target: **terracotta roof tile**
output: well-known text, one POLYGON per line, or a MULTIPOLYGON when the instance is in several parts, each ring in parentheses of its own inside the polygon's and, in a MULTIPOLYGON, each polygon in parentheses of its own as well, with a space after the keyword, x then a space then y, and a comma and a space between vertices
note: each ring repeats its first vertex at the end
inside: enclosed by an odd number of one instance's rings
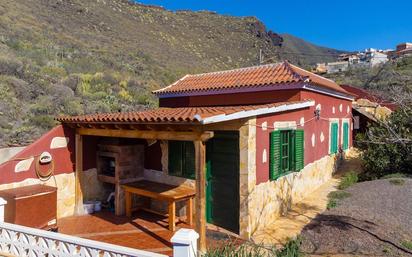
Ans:
MULTIPOLYGON (((55 119, 63 123, 121 123, 179 123, 204 123, 209 118, 219 116, 225 116, 240 113, 244 114, 248 111, 254 111, 258 110, 270 112, 278 112, 283 111, 282 107, 293 109, 305 108, 314 104, 312 100, 304 100, 306 101, 284 102, 258 105, 236 106, 201 107, 162 108, 138 112, 130 112, 124 113, 120 112, 116 113, 107 113, 76 116, 60 116, 55 119)), ((231 116, 232 119, 237 119, 241 116, 231 116)), ((251 113, 250 117, 256 115, 255 113, 251 113)))
POLYGON ((271 86, 275 86, 281 84, 285 84, 297 82, 308 82, 325 88, 330 89, 343 93, 347 93, 346 91, 333 81, 302 69, 285 61, 281 63, 258 66, 231 70, 191 75, 187 75, 173 84, 160 90, 154 91, 155 94, 159 95, 171 93, 181 93, 198 92, 210 90, 216 90, 242 88, 248 87, 271 86))

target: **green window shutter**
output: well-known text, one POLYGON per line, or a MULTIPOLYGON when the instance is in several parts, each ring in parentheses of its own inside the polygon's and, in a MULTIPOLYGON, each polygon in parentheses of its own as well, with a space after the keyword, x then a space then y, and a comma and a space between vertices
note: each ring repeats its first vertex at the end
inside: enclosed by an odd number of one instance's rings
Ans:
POLYGON ((331 139, 330 152, 331 154, 339 152, 338 151, 338 123, 332 123, 331 126, 331 130, 330 141, 331 139))
POLYGON ((274 131, 270 133, 270 155, 269 170, 270 174, 269 175, 271 180, 273 180, 279 177, 280 175, 280 162, 281 158, 280 153, 280 135, 281 135, 280 131, 274 131))
POLYGON ((296 130, 295 133, 295 170, 298 171, 302 170, 304 167, 304 130, 296 130))
POLYGON ((187 178, 195 179, 195 154, 194 143, 192 142, 186 141, 188 142, 184 142, 184 151, 183 160, 184 164, 183 171, 183 176, 187 178))
POLYGON ((346 150, 348 149, 349 137, 349 124, 346 122, 344 122, 343 125, 343 149, 346 150))
POLYGON ((338 144, 339 146, 338 137, 339 130, 338 127, 339 127, 338 123, 335 123, 334 126, 334 137, 335 141, 334 148, 334 153, 337 153, 338 151, 338 144))
POLYGON ((183 161, 182 157, 183 153, 183 142, 179 141, 169 141, 168 148, 168 162, 169 174, 175 176, 182 176, 183 166, 183 161))

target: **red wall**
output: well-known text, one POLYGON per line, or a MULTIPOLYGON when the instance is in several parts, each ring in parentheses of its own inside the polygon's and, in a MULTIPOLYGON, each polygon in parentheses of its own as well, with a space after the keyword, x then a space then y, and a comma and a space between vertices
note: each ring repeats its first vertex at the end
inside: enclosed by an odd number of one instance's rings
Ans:
MULTIPOLYGON (((15 165, 22 159, 26 159, 40 154, 45 151, 49 152, 52 156, 55 164, 54 175, 65 173, 69 173, 74 171, 74 130, 69 128, 65 128, 61 125, 54 128, 48 132, 39 139, 14 156, 11 161, 6 162, 0 165, 0 184, 5 184, 15 182, 19 182, 29 178, 37 178, 35 171, 35 162, 38 160, 35 158, 28 171, 15 172, 15 165), (50 149, 50 143, 54 137, 68 137, 69 139, 68 147, 54 149, 50 149), (18 160, 12 160, 14 159, 20 159, 18 160)), ((50 164, 42 166, 42 169, 48 169, 50 164)))
POLYGON ((243 93, 236 93, 216 95, 196 96, 185 97, 165 98, 159 98, 159 107, 184 107, 207 106, 220 106, 252 104, 261 104, 278 102, 287 101, 295 101, 300 99, 300 90, 278 90, 276 91, 253 92, 243 93))
MULTIPOLYGON (((257 117, 256 146, 256 184, 268 181, 269 177, 269 134, 273 129, 273 125, 275 121, 295 121, 298 125, 298 129, 304 129, 305 133, 305 146, 304 144, 305 165, 320 159, 329 154, 329 118, 339 118, 339 146, 341 142, 342 118, 349 118, 349 129, 351 130, 352 125, 351 113, 352 107, 351 101, 336 98, 329 96, 307 91, 302 91, 301 94, 302 99, 311 99, 315 101, 315 106, 300 110, 273 115, 265 115, 257 117), (317 120, 315 119, 308 121, 314 117, 315 108, 319 104, 321 105, 321 119, 317 120), (260 126, 267 121, 268 128, 264 131, 260 126), (305 123, 303 127, 299 126, 301 117, 304 117, 305 123), (266 162, 263 164, 263 154, 265 148, 266 150, 266 162), (315 135, 315 147, 312 146, 312 135, 315 135), (321 142, 320 136, 323 131, 325 141, 321 142), (339 109, 340 104, 342 104, 342 113, 339 109), (335 113, 331 110, 335 106, 335 113), (346 112, 349 105, 349 113, 346 112)), ((349 145, 352 145, 351 131, 349 130, 349 145)))

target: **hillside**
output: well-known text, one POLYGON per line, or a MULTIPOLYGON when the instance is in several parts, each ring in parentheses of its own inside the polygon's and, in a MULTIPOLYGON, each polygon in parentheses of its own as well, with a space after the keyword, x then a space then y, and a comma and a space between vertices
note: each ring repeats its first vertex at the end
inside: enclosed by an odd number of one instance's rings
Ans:
POLYGON ((331 62, 336 61, 336 56, 344 51, 339 51, 335 49, 328 48, 315 45, 306 41, 302 39, 289 34, 280 34, 283 39, 283 44, 280 50, 279 50, 281 58, 290 60, 290 61, 302 66, 309 64, 313 64, 325 62, 331 62), (294 54, 299 53, 301 54, 294 54))
POLYGON ((341 84, 347 84, 367 89, 388 98, 394 97, 402 91, 405 92, 412 92, 412 57, 404 57, 393 61, 388 62, 383 65, 372 68, 359 68, 353 69, 343 72, 324 75, 341 84), (395 90, 401 90, 399 91, 393 91, 395 90))
POLYGON ((210 12, 168 11, 161 8, 130 3, 124 0, 1 0, 0 5, 0 146, 15 144, 25 144, 36 138, 55 124, 53 117, 59 113, 72 114, 133 110, 151 107, 157 105, 150 91, 166 85, 187 73, 209 71, 257 65, 260 48, 266 58, 273 57, 273 62, 284 57, 301 65, 307 65, 318 61, 318 57, 313 58, 312 53, 335 54, 334 50, 317 47, 291 36, 282 36, 266 30, 264 24, 252 17, 241 18, 221 15, 210 12), (298 51, 307 55, 283 56, 282 52, 298 51))

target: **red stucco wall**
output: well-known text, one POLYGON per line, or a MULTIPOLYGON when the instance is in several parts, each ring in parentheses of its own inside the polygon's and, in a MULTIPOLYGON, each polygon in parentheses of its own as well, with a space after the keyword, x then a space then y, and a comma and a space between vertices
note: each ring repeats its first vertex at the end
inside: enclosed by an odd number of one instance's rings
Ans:
POLYGON ((342 122, 342 118, 349 118, 349 146, 352 145, 351 131, 352 125, 351 113, 352 107, 351 101, 341 99, 308 91, 301 91, 301 99, 311 99, 315 101, 315 106, 301 110, 272 115, 265 115, 257 117, 256 146, 256 184, 266 182, 269 178, 269 134, 273 129, 274 122, 279 121, 295 121, 298 125, 297 129, 304 129, 305 133, 305 144, 304 148, 305 164, 306 165, 320 159, 329 154, 329 118, 339 118, 339 145, 341 144, 342 122), (319 103, 321 106, 321 119, 317 120, 313 119, 315 108, 319 103), (265 131, 260 127, 265 121, 269 127, 265 131), (305 122, 303 126, 299 126, 302 116, 305 122), (312 138, 313 134, 315 139, 315 145, 312 147, 312 138), (321 143, 320 136, 323 131, 324 139, 321 143), (266 150, 266 163, 263 157, 264 150, 266 150), (342 103, 342 112, 339 107, 342 103), (335 107, 335 113, 333 113, 333 107, 335 107))
POLYGON ((221 106, 236 105, 259 104, 287 101, 295 101, 300 99, 300 90, 293 89, 289 90, 282 90, 257 92, 237 93, 215 95, 197 96, 186 97, 164 98, 159 98, 159 107, 184 107, 207 106, 221 106))
MULTIPOLYGON (((19 182, 29 178, 37 178, 35 171, 35 166, 36 158, 32 163, 29 170, 16 173, 15 168, 16 164, 22 159, 26 159, 31 157, 40 155, 43 151, 48 151, 52 156, 55 164, 54 175, 65 173, 69 173, 74 171, 74 130, 70 128, 65 128, 62 126, 57 126, 48 132, 39 139, 14 156, 11 161, 6 162, 0 165, 0 184, 5 184, 15 182, 19 182), (65 137, 69 138, 68 146, 63 148, 50 149, 50 143, 54 137, 65 137), (13 160, 18 159, 20 160, 13 160)), ((42 166, 42 169, 48 169, 50 164, 42 166)))

